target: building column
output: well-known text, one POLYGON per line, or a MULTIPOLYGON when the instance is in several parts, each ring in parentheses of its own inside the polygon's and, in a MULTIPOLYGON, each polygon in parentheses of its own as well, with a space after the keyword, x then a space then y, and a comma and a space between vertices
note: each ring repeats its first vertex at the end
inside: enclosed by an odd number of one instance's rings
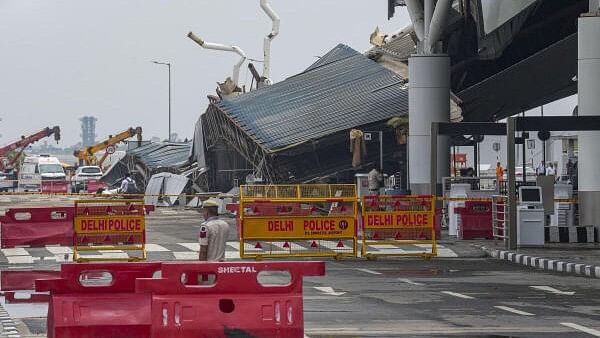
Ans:
MULTIPOLYGON (((448 122, 450 114, 450 57, 444 54, 422 55, 418 54, 409 57, 409 144, 409 167, 410 187, 412 194, 431 194, 430 181, 431 162, 430 158, 431 146, 431 122, 448 122)), ((449 176, 449 165, 450 157, 448 137, 440 136, 438 140, 437 165, 437 180, 438 186, 442 183, 442 178, 449 176)), ((438 187, 437 191, 443 191, 438 187)))
MULTIPOLYGON (((600 96, 598 92, 600 85, 600 17, 595 14, 585 13, 578 20, 578 116, 600 115, 600 96)), ((580 212, 580 225, 593 225, 600 229, 600 146, 600 131, 581 131, 578 137, 579 150, 578 163, 578 181, 580 212)), ((590 8, 590 12, 598 12, 597 11, 590 8)))

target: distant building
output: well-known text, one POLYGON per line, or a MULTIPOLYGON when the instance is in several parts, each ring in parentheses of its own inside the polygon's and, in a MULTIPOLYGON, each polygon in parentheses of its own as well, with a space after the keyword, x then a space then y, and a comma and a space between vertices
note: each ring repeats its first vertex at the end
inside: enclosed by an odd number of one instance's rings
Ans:
POLYGON ((95 129, 97 118, 90 116, 85 116, 80 119, 81 123, 81 128, 82 146, 87 147, 96 144, 96 138, 95 129))

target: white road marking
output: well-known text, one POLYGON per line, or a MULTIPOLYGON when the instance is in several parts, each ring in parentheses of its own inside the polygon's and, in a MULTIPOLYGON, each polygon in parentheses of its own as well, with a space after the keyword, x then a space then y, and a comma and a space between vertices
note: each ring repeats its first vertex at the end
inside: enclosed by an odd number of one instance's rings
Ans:
POLYGON ((25 256, 8 256, 6 257, 8 261, 9 264, 33 264, 35 260, 39 260, 39 257, 34 257, 27 255, 25 256))
POLYGON ((554 294, 563 295, 573 295, 576 293, 573 291, 562 291, 549 286, 530 286, 531 288, 543 291, 549 292, 554 294))
POLYGON ((356 270, 371 274, 376 275, 381 275, 382 273, 375 271, 367 269, 360 268, 356 268, 356 270))
POLYGON ((176 260, 198 260, 198 253, 191 251, 186 251, 184 252, 173 252, 173 254, 176 260))
POLYGON ((415 282, 408 279, 402 278, 400 278, 396 280, 409 284, 419 286, 425 285, 423 283, 415 282))
POLYGON ((535 314, 530 313, 506 306, 493 306, 498 309, 499 309, 513 313, 526 316, 534 316, 535 314))
POLYGON ((176 243, 179 245, 187 248, 192 251, 199 251, 199 243, 195 242, 197 243, 176 243))
POLYGON ((474 299, 474 297, 473 297, 459 293, 448 291, 441 291, 441 293, 442 293, 456 297, 466 299, 474 299))
POLYGON ((347 292, 335 292, 333 288, 331 287, 313 287, 316 289, 328 295, 339 296, 344 294, 347 292))
POLYGON ((596 337, 600 337, 600 331, 595 329, 590 328, 580 325, 574 323, 566 322, 561 322, 560 324, 567 327, 589 334, 596 337))
POLYGON ((147 243, 146 245, 145 243, 145 248, 147 252, 167 252, 171 250, 169 250, 160 245, 156 244, 147 243))
POLYGON ((8 248, 6 249, 1 249, 2 253, 6 256, 26 256, 30 254, 23 248, 8 248))
POLYGON ((50 252, 55 255, 61 255, 74 253, 70 247, 58 246, 46 246, 46 249, 50 252))
POLYGON ((241 250, 240 249, 240 244, 238 241, 227 241, 227 245, 233 248, 237 251, 241 250))

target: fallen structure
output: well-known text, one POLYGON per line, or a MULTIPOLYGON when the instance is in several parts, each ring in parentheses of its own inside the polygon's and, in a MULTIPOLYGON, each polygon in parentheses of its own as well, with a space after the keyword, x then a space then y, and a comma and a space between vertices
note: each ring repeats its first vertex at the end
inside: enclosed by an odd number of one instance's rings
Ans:
MULTIPOLYGON (((365 172, 368 165, 378 163, 379 155, 378 131, 383 131, 383 147, 384 169, 385 173, 405 172, 405 145, 401 143, 396 129, 386 124, 391 118, 406 116, 408 112, 408 94, 404 77, 345 45, 340 44, 318 60, 304 71, 278 83, 237 96, 219 98, 209 95, 210 103, 205 113, 200 117, 201 129, 197 125, 195 139, 201 137, 204 143, 206 161, 209 165, 207 183, 211 190, 226 191, 249 178, 253 181, 278 182, 353 181, 355 172, 365 172), (375 132, 372 142, 366 142, 366 156, 361 166, 353 169, 349 134, 352 129, 375 132)), ((199 148, 195 147, 196 157, 200 158, 199 148)))
POLYGON ((132 173, 132 176, 136 181, 139 187, 145 190, 153 175, 164 173, 169 173, 185 177, 189 180, 189 188, 199 191, 201 190, 197 184, 202 171, 195 159, 191 158, 192 150, 192 142, 176 143, 178 142, 157 142, 155 143, 148 143, 136 148, 128 150, 125 156, 118 162, 112 165, 102 178, 102 181, 113 187, 117 187, 128 172, 132 173))

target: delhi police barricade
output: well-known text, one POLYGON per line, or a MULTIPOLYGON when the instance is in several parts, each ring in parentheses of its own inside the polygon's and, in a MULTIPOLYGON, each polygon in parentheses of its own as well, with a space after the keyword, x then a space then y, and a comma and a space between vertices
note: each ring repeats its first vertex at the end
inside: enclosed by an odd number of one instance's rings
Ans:
POLYGON ((145 242, 145 210, 143 200, 96 199, 96 200, 75 201, 75 216, 73 225, 74 235, 73 260, 78 262, 91 261, 122 260, 135 261, 146 259, 145 242), (108 258, 102 255, 89 255, 81 256, 81 251, 97 251, 101 253, 107 250, 118 250, 138 252, 142 255, 132 256, 126 254, 122 257, 108 258))
POLYGON ((362 200, 362 255, 368 258, 379 256, 418 256, 429 258, 437 255, 435 223, 435 198, 430 195, 424 196, 364 196, 362 200), (384 252, 389 245, 396 247, 403 246, 403 250, 399 252, 395 250, 389 253, 384 252), (369 249, 378 246, 383 249, 373 252, 369 249))
POLYGON ((338 258, 357 255, 356 221, 357 207, 356 185, 334 185, 308 184, 306 185, 246 185, 240 187, 240 211, 239 216, 241 225, 240 238, 240 257, 245 258, 292 257, 319 257, 332 256, 338 258))
POLYGON ((325 274, 325 264, 321 262, 199 262, 186 263, 167 262, 163 263, 98 263, 62 264, 59 278, 36 280, 36 291, 41 292, 51 292, 47 319, 48 337, 110 337, 114 338, 163 337, 304 337, 302 286, 302 276, 321 276, 325 274))

